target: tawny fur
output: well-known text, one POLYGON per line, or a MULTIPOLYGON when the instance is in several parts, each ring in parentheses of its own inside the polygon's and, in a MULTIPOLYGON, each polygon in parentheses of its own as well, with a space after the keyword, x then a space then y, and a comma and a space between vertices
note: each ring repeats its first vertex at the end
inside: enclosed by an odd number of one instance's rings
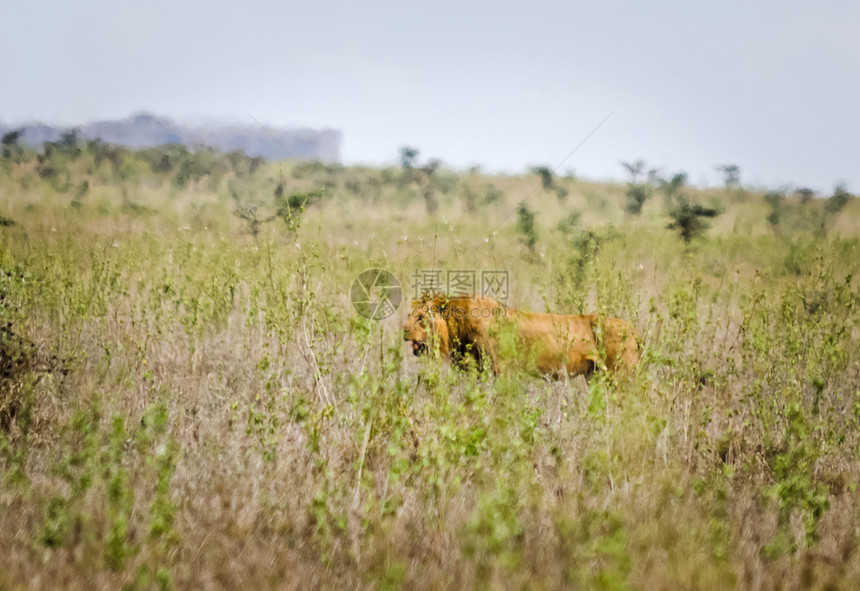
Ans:
POLYGON ((413 353, 437 352, 461 368, 475 363, 479 371, 486 368, 497 374, 511 365, 536 370, 544 375, 559 376, 591 375, 596 369, 629 372, 638 363, 640 356, 637 331, 627 322, 617 318, 594 315, 568 315, 529 313, 508 308, 488 297, 451 297, 436 294, 413 301, 409 318, 403 326, 404 340, 412 342, 413 353))

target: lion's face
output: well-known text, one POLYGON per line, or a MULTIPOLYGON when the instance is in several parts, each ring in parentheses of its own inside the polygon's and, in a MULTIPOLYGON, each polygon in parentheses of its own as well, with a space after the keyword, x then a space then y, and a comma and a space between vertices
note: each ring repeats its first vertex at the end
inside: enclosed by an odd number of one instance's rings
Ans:
POLYGON ((411 341, 413 354, 417 356, 427 353, 429 347, 435 345, 434 339, 444 340, 447 329, 443 318, 432 309, 432 304, 421 301, 414 301, 409 316, 402 327, 405 341, 411 341))

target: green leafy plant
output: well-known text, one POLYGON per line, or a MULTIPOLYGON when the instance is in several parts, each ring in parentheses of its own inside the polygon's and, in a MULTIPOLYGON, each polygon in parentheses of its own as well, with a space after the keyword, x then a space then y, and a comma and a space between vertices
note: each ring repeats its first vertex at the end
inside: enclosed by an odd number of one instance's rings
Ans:
POLYGON ((689 203, 686 199, 681 199, 677 206, 669 212, 669 216, 672 220, 667 226, 668 229, 676 230, 681 238, 688 246, 693 240, 702 236, 709 226, 706 220, 709 218, 714 218, 719 215, 719 211, 715 209, 689 203))

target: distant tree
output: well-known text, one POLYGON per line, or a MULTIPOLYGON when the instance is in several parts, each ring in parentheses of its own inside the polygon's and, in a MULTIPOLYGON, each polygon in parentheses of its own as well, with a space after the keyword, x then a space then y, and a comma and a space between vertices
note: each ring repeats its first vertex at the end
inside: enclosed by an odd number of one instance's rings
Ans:
POLYGON ((551 169, 545 166, 540 166, 531 168, 532 173, 540 177, 542 187, 544 191, 551 191, 554 187, 554 182, 553 173, 551 169))
POLYGON ((66 150, 72 149, 78 147, 79 141, 79 131, 76 127, 61 133, 58 143, 59 147, 66 150))
POLYGON ((644 160, 640 159, 632 162, 621 162, 621 164, 625 169, 631 178, 631 182, 636 182, 638 178, 642 173, 645 169, 646 164, 644 160))
POLYGON ((740 167, 734 164, 728 164, 724 165, 716 166, 716 170, 723 174, 725 187, 728 189, 740 187, 741 169, 740 167))
POLYGON ((521 235, 519 241, 526 246, 531 254, 535 255, 535 247, 538 240, 538 236, 535 223, 535 214, 529 209, 525 203, 520 203, 517 210, 518 216, 517 229, 521 235))
POLYGON ((400 148, 400 159, 402 168, 407 169, 411 169, 415 167, 416 160, 419 154, 419 150, 416 148, 408 146, 404 146, 400 148))
POLYGON ((68 155, 74 161, 82 152, 80 145, 80 130, 76 128, 61 133, 59 140, 56 142, 56 146, 60 152, 68 155))
POLYGON ((254 164, 254 159, 248 156, 243 149, 228 151, 224 157, 233 173, 239 178, 252 175, 259 163, 254 164))
POLYGON ((174 178, 174 183, 177 187, 182 188, 186 187, 189 182, 197 182, 213 173, 214 168, 213 163, 209 158, 210 154, 205 150, 199 150, 185 155, 174 178))
POLYGON ((819 236, 826 236, 840 211, 848 204, 853 197, 846 189, 843 184, 837 184, 834 189, 833 193, 826 201, 820 215, 820 224, 817 232, 819 236))
POLYGON ((645 170, 645 163, 642 159, 631 162, 620 162, 630 177, 626 193, 627 199, 625 209, 629 214, 637 216, 641 215, 642 207, 651 194, 651 187, 649 182, 640 182, 640 177, 645 170))
POLYGON ((15 130, 5 133, 0 140, 0 149, 3 149, 0 153, 3 159, 11 162, 18 163, 22 162, 24 153, 24 149, 20 146, 19 141, 23 134, 23 130, 15 130))
POLYGON ((795 190, 795 195, 799 196, 801 204, 806 204, 815 196, 815 192, 809 188, 802 187, 795 190))
POLYGON ((37 155, 37 172, 41 178, 46 180, 55 178, 59 174, 60 170, 55 163, 56 149, 56 144, 52 142, 43 142, 43 149, 42 153, 37 155))
POLYGON ((778 225, 783 212, 785 195, 784 191, 775 190, 767 192, 764 196, 765 200, 772 209, 766 219, 774 231, 778 225))
POLYGON ((416 148, 408 146, 402 146, 400 150, 401 173, 399 179, 399 186, 404 187, 416 180, 415 169, 416 162, 420 151, 416 148))
POLYGON ((438 208, 438 200, 435 193, 440 189, 445 193, 453 187, 451 183, 439 178, 439 171, 443 163, 438 159, 431 159, 422 166, 418 164, 419 150, 413 147, 405 146, 400 148, 401 171, 397 182, 401 191, 413 183, 418 184, 429 213, 434 213, 438 208))
POLYGON ((170 155, 166 153, 163 153, 160 158, 157 162, 152 162, 150 165, 152 172, 157 173, 170 173, 173 169, 173 164, 170 159, 170 155))
POLYGON ((653 168, 648 171, 647 176, 647 182, 651 185, 655 185, 659 184, 660 178, 660 173, 659 169, 653 168))
POLYGON ((846 187, 842 184, 838 184, 834 189, 832 196, 827 201, 825 208, 826 212, 834 215, 841 211, 853 197, 846 189, 846 187))
POLYGON ((93 158, 96 167, 99 167, 106 157, 106 152, 108 145, 103 142, 99 137, 86 142, 86 150, 93 158))
POLYGON ((434 178, 437 172, 440 168, 442 164, 440 160, 436 159, 432 159, 425 164, 421 169, 425 174, 428 178, 434 178))
POLYGON ((436 198, 437 180, 437 172, 441 166, 441 161, 437 159, 432 159, 420 169, 424 172, 425 185, 423 195, 428 213, 433 214, 438 210, 438 199, 436 198))
POLYGON ((5 133, 0 140, 0 144, 4 147, 11 146, 17 146, 20 139, 23 134, 23 130, 15 130, 5 133))
POLYGON ((544 191, 555 193, 559 201, 564 201, 570 192, 565 187, 556 184, 556 179, 553 172, 549 167, 543 166, 531 168, 531 172, 539 177, 541 182, 541 186, 544 191))
POLYGON ((658 179, 659 186, 665 197, 665 206, 671 211, 675 199, 680 196, 681 191, 686 184, 687 180, 687 174, 683 172, 679 172, 669 179, 658 179))
POLYGON ((669 215, 672 220, 667 226, 668 229, 677 230, 684 243, 689 246, 692 240, 700 236, 709 228, 709 223, 705 220, 708 218, 714 218, 718 216, 720 212, 715 209, 709 208, 696 204, 690 204, 686 198, 681 197, 677 206, 670 211, 669 215))
POLYGON ((125 160, 126 150, 118 145, 111 145, 107 153, 107 158, 110 162, 113 169, 116 175, 122 176, 122 168, 125 160))
POLYGON ((641 215, 642 208, 650 195, 650 191, 647 185, 640 184, 629 184, 626 195, 627 197, 627 203, 625 207, 625 210, 632 215, 636 216, 641 215))

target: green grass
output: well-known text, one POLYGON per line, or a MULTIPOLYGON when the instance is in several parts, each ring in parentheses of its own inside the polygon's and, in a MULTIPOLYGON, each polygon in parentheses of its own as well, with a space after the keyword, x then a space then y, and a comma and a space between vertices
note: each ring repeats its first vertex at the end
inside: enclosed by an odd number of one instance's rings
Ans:
POLYGON ((686 189, 691 201, 723 212, 689 247, 673 232, 658 192, 644 203, 640 216, 626 214, 626 186, 557 178, 567 198, 539 190, 527 202, 533 221, 526 236, 518 231, 516 204, 541 183, 538 176, 491 177, 440 170, 430 179, 403 179, 400 170, 250 162, 240 157, 153 150, 98 159, 104 148, 93 144, 76 153, 55 150, 48 160, 0 161, 0 217, 0 267, 0 588, 482 588, 671 589, 788 588, 853 589, 859 579, 860 381, 860 201, 851 198, 837 210, 824 200, 783 199, 776 227, 763 192, 686 189), (602 312, 630 319, 644 335, 645 357, 632 379, 548 382, 525 373, 490 377, 455 371, 437 359, 413 357, 400 338, 404 309, 378 324, 359 317, 348 302, 352 279, 369 267, 384 267, 399 277, 408 298, 415 269, 509 270, 512 306, 533 311, 602 312), (278 202, 321 191, 319 199, 279 217, 278 202), (248 211, 260 221, 252 234, 248 211))

